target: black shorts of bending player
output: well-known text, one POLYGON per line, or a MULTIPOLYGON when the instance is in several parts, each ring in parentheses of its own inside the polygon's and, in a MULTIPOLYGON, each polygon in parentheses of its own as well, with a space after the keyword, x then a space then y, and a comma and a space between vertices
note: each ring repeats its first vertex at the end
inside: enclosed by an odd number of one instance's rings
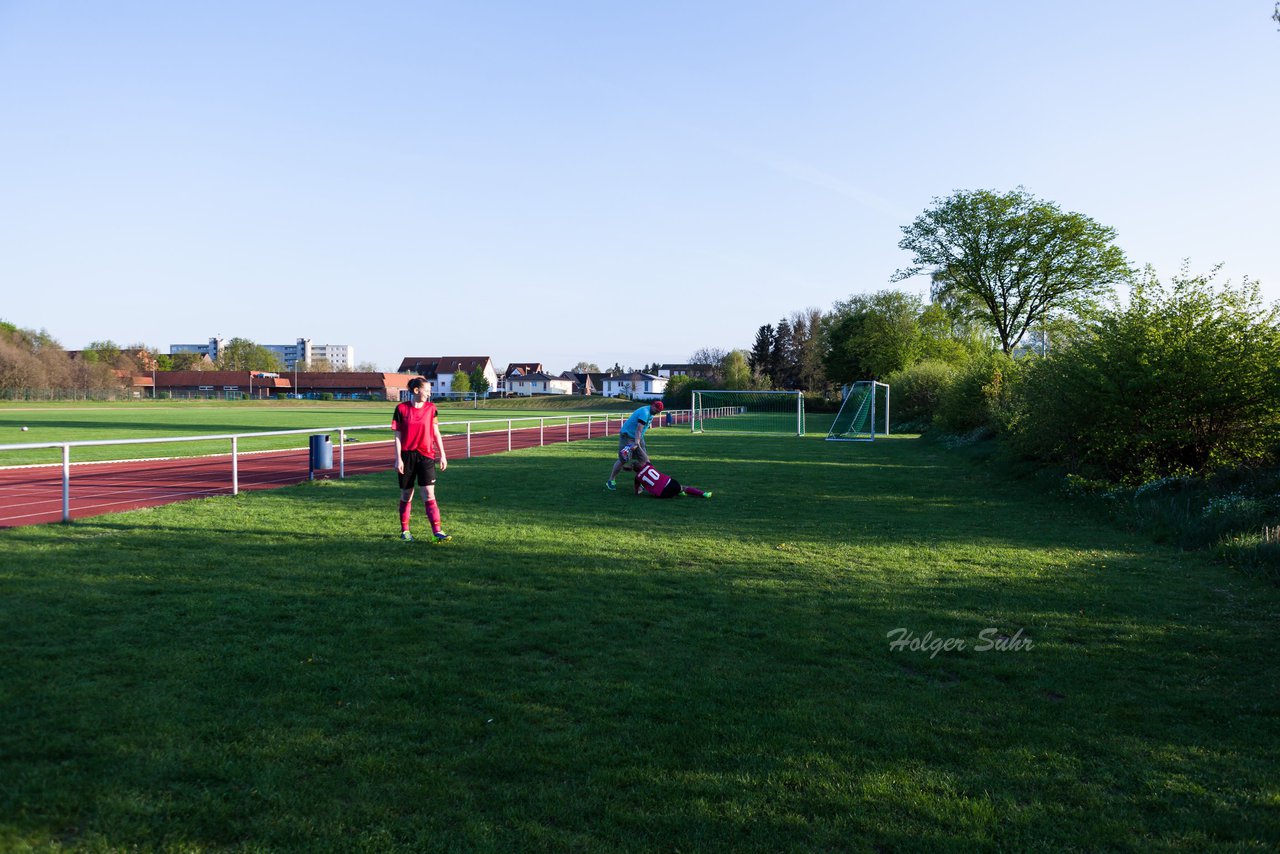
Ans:
POLYGON ((682 493, 682 485, 677 481, 673 477, 663 489, 660 498, 666 499, 678 496, 682 493))
POLYGON ((404 472, 398 474, 400 489, 405 490, 413 488, 415 483, 420 486, 433 485, 436 481, 436 460, 417 451, 407 450, 401 452, 401 457, 404 464, 404 472))

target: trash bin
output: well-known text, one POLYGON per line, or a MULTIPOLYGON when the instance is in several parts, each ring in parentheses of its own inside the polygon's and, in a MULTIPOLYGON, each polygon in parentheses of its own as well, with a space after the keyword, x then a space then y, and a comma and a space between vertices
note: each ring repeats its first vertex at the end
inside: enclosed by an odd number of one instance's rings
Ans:
POLYGON ((310 436, 310 450, 309 463, 311 471, 333 469, 333 449, 330 436, 326 434, 310 436))

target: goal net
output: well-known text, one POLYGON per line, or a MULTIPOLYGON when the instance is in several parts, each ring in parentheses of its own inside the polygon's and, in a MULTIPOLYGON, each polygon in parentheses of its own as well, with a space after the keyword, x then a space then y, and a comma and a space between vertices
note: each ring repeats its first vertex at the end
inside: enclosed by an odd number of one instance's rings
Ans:
POLYGON ((890 386, 876 381, 859 381, 845 387, 841 406, 826 438, 830 441, 873 441, 879 435, 884 436, 889 434, 889 416, 890 386))
POLYGON ((774 434, 804 436, 805 421, 803 392, 794 391, 695 390, 693 394, 691 417, 691 430, 695 432, 774 434))

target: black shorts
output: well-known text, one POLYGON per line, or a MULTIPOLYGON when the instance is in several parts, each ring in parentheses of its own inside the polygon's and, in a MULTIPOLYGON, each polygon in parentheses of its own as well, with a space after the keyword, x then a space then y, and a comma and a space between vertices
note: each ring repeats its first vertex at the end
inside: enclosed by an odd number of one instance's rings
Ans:
POLYGON ((436 481, 436 459, 424 455, 418 451, 405 450, 401 452, 401 458, 404 464, 404 472, 398 474, 400 489, 405 490, 413 488, 415 481, 419 486, 433 485, 436 481))
POLYGON ((676 497, 682 493, 682 486, 678 481, 672 478, 664 488, 659 497, 664 499, 676 497))

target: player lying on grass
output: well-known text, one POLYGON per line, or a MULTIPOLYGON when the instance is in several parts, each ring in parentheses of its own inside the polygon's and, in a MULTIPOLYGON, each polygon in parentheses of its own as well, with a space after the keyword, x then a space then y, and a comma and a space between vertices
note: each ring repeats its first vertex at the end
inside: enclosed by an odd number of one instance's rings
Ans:
POLYGON ((647 458, 633 457, 634 446, 627 446, 619 455, 622 462, 636 470, 634 486, 634 494, 638 495, 645 491, 657 498, 671 498, 683 495, 698 497, 711 498, 713 493, 693 487, 684 487, 675 479, 658 471, 647 458))

